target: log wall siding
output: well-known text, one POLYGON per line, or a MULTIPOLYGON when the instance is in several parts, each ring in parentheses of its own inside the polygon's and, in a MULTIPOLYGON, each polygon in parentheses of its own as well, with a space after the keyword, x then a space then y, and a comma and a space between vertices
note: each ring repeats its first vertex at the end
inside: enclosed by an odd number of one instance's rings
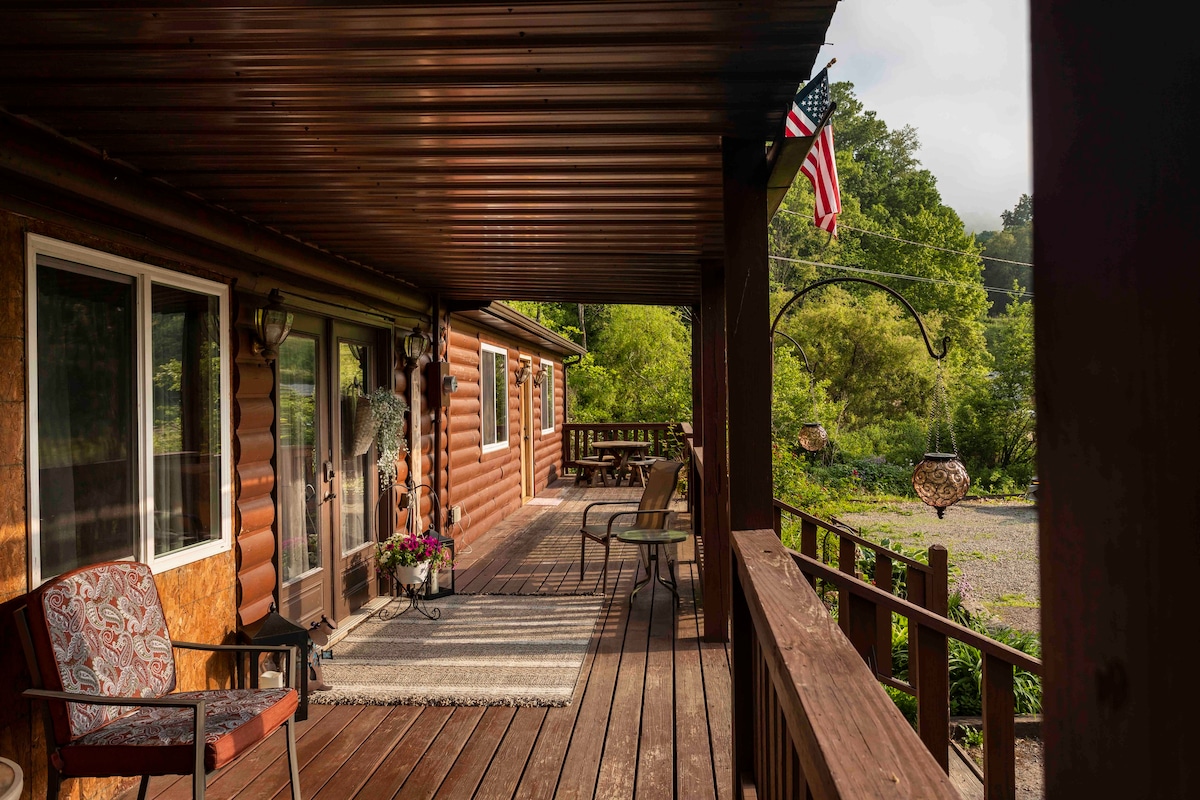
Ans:
MULTIPOLYGON (((462 521, 449 530, 460 546, 471 542, 521 505, 521 425, 519 395, 513 372, 521 355, 532 358, 535 369, 542 358, 555 365, 555 405, 561 407, 563 393, 561 380, 562 366, 559 357, 456 319, 448 337, 448 351, 451 373, 458 379, 458 391, 452 395, 447 424, 448 476, 447 506, 458 505, 462 511, 462 521), (508 350, 508 448, 482 453, 482 436, 480 376, 481 346, 484 343, 508 350)), ((556 412, 556 434, 542 434, 540 428, 540 392, 534 390, 534 430, 530 432, 534 447, 535 494, 548 484, 551 474, 561 475, 561 411, 556 412)))
POLYGON ((239 626, 249 625, 265 617, 274 601, 278 578, 276 567, 276 522, 274 454, 275 438, 274 370, 264 359, 252 351, 254 300, 244 295, 235 294, 233 312, 235 320, 233 335, 233 450, 235 467, 234 516, 237 580, 237 614, 239 626))

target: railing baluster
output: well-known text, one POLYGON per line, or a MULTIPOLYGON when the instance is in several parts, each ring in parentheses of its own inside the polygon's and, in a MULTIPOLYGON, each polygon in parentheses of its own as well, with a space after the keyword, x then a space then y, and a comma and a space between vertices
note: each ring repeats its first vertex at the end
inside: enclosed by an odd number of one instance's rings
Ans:
POLYGON ((944 771, 949 772, 949 702, 948 647, 946 635, 924 625, 910 620, 909 635, 910 681, 915 677, 918 711, 918 733, 928 750, 944 771))
MULTIPOLYGON (((856 564, 857 548, 855 543, 850 539, 843 537, 839 539, 839 571, 856 578, 856 564)), ((850 617, 849 613, 850 599, 850 592, 848 588, 838 587, 839 610, 838 621, 843 632, 849 637, 850 633, 850 617)))
POLYGON ((932 545, 928 551, 928 557, 930 569, 930 580, 928 588, 929 598, 926 608, 934 613, 944 617, 948 615, 948 553, 945 547, 941 545, 932 545))
POLYGON ((1014 684, 1014 674, 1012 665, 986 652, 983 656, 982 675, 982 708, 983 716, 985 792, 986 800, 1014 800, 1016 792, 1015 759, 1014 684))
MULTIPOLYGON (((878 674, 890 677, 892 673, 891 642, 892 616, 890 610, 880 605, 876 605, 875 646, 877 661, 876 668, 878 674)), ((881 553, 876 553, 875 584, 880 590, 893 593, 893 560, 881 553)))

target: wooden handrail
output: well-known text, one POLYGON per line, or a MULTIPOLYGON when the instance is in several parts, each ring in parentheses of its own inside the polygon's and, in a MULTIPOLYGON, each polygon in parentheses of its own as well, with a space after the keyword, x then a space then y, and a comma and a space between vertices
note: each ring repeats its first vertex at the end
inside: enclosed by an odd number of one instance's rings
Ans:
POLYGON ((882 546, 864 538, 847 528, 838 527, 829 522, 801 510, 780 500, 774 499, 775 507, 838 536, 852 541, 859 546, 870 549, 876 552, 885 554, 892 560, 923 572, 932 573, 933 569, 928 565, 882 546))
POLYGON ((855 595, 867 599, 909 619, 918 621, 936 631, 978 649, 982 652, 1003 659, 1014 666, 1040 676, 1042 668, 1042 660, 990 638, 978 632, 887 592, 882 591, 870 584, 856 579, 830 567, 819 560, 789 549, 791 555, 802 572, 833 583, 855 595))
POLYGON ((802 575, 792 555, 771 530, 734 532, 733 663, 734 785, 754 785, 759 793, 776 797, 823 800, 835 798, 959 798, 954 787, 835 624, 802 575))
MULTIPOLYGON (((984 787, 987 800, 1015 797, 1015 772, 1014 669, 1021 669, 1041 677, 1042 661, 843 572, 802 553, 789 551, 798 568, 812 581, 819 579, 834 583, 839 589, 838 623, 865 662, 876 662, 876 677, 885 684, 915 696, 918 709, 918 734, 933 757, 944 769, 948 769, 949 725, 949 682, 948 639, 953 639, 980 650, 982 661, 981 687, 984 741, 984 787), (882 670, 885 654, 873 652, 882 640, 890 642, 890 620, 893 612, 908 619, 909 682, 891 678, 890 669, 882 670)), ((890 668, 890 646, 885 657, 890 668)))

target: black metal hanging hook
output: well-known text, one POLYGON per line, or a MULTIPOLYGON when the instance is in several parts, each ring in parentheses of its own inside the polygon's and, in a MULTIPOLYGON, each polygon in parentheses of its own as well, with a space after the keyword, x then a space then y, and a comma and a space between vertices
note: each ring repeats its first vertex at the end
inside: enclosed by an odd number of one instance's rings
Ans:
MULTIPOLYGON (((917 323, 930 356, 937 361, 944 359, 947 353, 950 341, 949 335, 942 338, 942 349, 940 353, 935 352, 924 324, 915 308, 901 295, 893 289, 877 281, 863 278, 845 276, 825 279, 812 284, 796 292, 783 306, 777 314, 771 325, 772 344, 777 333, 777 326, 785 313, 812 290, 834 283, 860 283, 884 290, 903 305, 917 323)), ((787 335, 780 332, 778 335, 787 335)))

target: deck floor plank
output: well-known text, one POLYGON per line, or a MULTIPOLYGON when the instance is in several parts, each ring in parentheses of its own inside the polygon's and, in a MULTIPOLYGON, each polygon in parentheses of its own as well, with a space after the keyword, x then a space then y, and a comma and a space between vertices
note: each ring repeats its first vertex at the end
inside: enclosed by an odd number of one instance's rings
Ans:
POLYGON ((424 707, 417 719, 408 729, 400 741, 382 762, 368 781, 355 796, 356 800, 390 800, 397 795, 400 788, 426 753, 450 717, 453 709, 449 707, 424 707))
MULTIPOLYGON (((633 798, 636 781, 648 652, 649 648, 652 596, 645 596, 654 589, 648 585, 630 605, 628 597, 631 586, 620 588, 612 602, 626 610, 628 622, 620 654, 617 681, 612 698, 607 729, 595 792, 597 798, 633 798)), ((637 562, 631 562, 630 572, 638 573, 637 562)))
POLYGON ((526 707, 518 709, 483 778, 474 796, 476 800, 508 800, 513 797, 531 753, 540 733, 548 709, 544 707, 526 707))
POLYGON ((472 797, 487 770, 517 711, 516 707, 490 707, 485 710, 472 735, 434 796, 448 799, 472 797))
POLYGON ((698 612, 696 590, 700 578, 693 564, 682 563, 677 565, 680 572, 682 602, 677 625, 677 636, 675 644, 675 691, 676 777, 676 793, 678 797, 699 800, 716 800, 714 774, 704 680, 701 664, 701 646, 702 618, 698 612))
MULTIPOLYGON (((559 786, 560 776, 568 776, 571 782, 579 780, 573 766, 567 763, 570 748, 602 747, 602 732, 606 724, 624 627, 624 614, 617 605, 607 604, 597 625, 585 664, 588 669, 586 676, 581 672, 570 706, 549 709, 541 731, 514 797, 520 800, 547 800, 553 797, 570 798, 570 786, 559 786)), ((590 788, 587 794, 573 795, 591 797, 590 788)))
POLYGON ((404 800, 432 800, 476 729, 485 713, 485 707, 455 707, 450 717, 415 768, 396 794, 396 798, 404 800))
MULTIPOLYGON (((358 747, 371 736, 388 715, 388 708, 379 706, 368 706, 360 709, 359 713, 309 761, 301 783, 304 793, 309 796, 314 795, 321 789, 325 787, 330 780, 355 753, 358 747)), ((276 800, 285 800, 291 796, 289 788, 285 785, 274 796, 276 800)))
POLYGON ((653 800, 674 795, 676 758, 675 749, 675 719, 674 643, 677 614, 675 596, 665 587, 654 582, 641 591, 634 603, 652 603, 649 644, 647 654, 644 695, 642 702, 642 721, 637 752, 637 773, 634 797, 643 800, 653 800), (643 597, 652 586, 654 590, 653 597, 643 597))
POLYGON ((415 722, 421 712, 421 708, 414 706, 385 707, 386 715, 368 735, 360 741, 351 754, 336 764, 336 772, 315 795, 311 795, 313 782, 306 773, 301 775, 301 783, 305 796, 311 796, 315 800, 343 800, 354 795, 365 786, 383 761, 415 722))
MULTIPOLYGON (((270 740, 278 740, 278 746, 269 749, 274 755, 267 764, 256 765, 251 782, 240 785, 242 780, 232 780, 245 774, 242 769, 228 775, 231 780, 225 781, 219 779, 211 784, 206 791, 206 800, 229 800, 233 798, 270 798, 289 784, 285 742, 282 735, 273 735, 270 740)), ((301 771, 305 770, 311 761, 348 725, 360 714, 364 707, 345 706, 332 709, 322 720, 323 724, 315 726, 304 736, 297 740, 297 760, 301 771)), ((301 788, 305 784, 301 774, 301 788)), ((260 746, 255 752, 264 748, 260 746)))

